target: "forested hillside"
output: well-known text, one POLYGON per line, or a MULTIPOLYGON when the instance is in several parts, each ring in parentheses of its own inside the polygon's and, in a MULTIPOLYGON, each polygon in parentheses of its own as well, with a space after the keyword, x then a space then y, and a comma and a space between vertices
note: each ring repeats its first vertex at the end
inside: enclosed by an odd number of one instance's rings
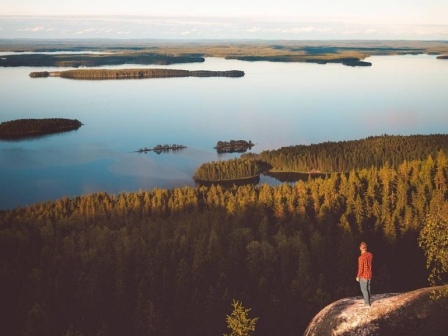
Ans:
POLYGON ((259 154, 243 154, 242 157, 256 159, 272 165, 275 171, 306 172, 317 171, 325 173, 342 172, 373 167, 380 167, 387 163, 394 167, 406 160, 424 159, 429 155, 435 156, 440 149, 448 153, 448 134, 434 134, 432 135, 416 135, 406 136, 390 135, 374 136, 359 140, 332 142, 327 142, 309 145, 300 145, 285 147, 275 150, 264 151, 259 154))
MULTIPOLYGON (((98 193, 0 212, 0 308, 2 312, 2 334, 10 335, 220 335, 226 332, 225 316, 230 314, 232 299, 241 300, 258 319, 255 335, 300 335, 313 316, 326 304, 341 297, 361 295, 355 279, 359 241, 366 240, 374 256, 374 279, 371 290, 375 293, 404 291, 426 286, 425 258, 417 243, 417 237, 428 213, 446 212, 448 208, 448 159, 445 151, 422 159, 357 170, 289 185, 255 187, 250 185, 225 189, 218 186, 195 188, 160 189, 115 195, 98 193)), ((343 166, 331 170, 346 171, 343 166)))

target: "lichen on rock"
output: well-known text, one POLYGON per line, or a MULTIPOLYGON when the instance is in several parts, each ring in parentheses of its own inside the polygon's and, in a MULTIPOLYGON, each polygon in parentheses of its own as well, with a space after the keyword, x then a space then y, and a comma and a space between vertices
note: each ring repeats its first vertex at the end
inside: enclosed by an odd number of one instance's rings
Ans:
POLYGON ((341 299, 329 305, 323 309, 313 318, 303 336, 387 336, 397 335, 416 336, 426 335, 437 336, 448 335, 448 297, 437 300, 431 299, 431 292, 441 290, 442 287, 430 287, 399 294, 397 293, 377 294, 372 296, 372 307, 365 306, 361 297, 356 297, 341 299))

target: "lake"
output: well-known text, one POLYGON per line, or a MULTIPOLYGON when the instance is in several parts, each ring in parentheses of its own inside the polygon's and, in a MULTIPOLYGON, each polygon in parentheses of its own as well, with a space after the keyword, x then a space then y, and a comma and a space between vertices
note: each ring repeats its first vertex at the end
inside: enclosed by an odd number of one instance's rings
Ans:
MULTIPOLYGON (((386 133, 392 135, 448 133, 448 60, 437 60, 436 56, 416 55, 410 56, 378 56, 365 59, 374 64, 370 67, 349 67, 338 64, 247 62, 209 57, 202 63, 147 67, 198 70, 244 70, 244 78, 176 78, 125 80, 84 81, 59 78, 29 78, 31 71, 56 71, 62 68, 38 67, 0 68, 0 122, 24 118, 67 118, 80 120, 84 125, 76 131, 19 141, 0 141, 0 210, 43 201, 101 191, 113 193, 137 191, 141 189, 168 188, 195 185, 192 177, 196 168, 204 162, 233 158, 240 154, 217 154, 213 148, 219 140, 251 140, 255 145, 251 151, 256 152, 292 145, 358 139, 386 133), (180 144, 188 147, 182 150, 166 153, 135 153, 139 148, 156 146, 158 144, 180 144)), ((260 183, 279 184, 277 180, 262 175, 260 183)), ((119 68, 143 67, 131 65, 119 68)))

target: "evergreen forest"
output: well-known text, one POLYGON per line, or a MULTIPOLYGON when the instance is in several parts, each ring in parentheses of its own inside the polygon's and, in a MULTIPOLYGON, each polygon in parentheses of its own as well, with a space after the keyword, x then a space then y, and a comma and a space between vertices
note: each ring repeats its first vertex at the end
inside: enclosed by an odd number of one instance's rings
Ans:
MULTIPOLYGON (((374 256, 372 293, 400 292, 428 286, 425 255, 418 244, 418 237, 428 215, 448 212, 448 156, 444 150, 418 159, 397 161, 356 169, 334 166, 333 173, 293 184, 246 186, 227 188, 216 185, 208 187, 164 189, 117 194, 97 193, 30 205, 0 212, 0 300, 2 335, 196 335, 221 335, 226 332, 226 316, 230 315, 232 302, 243 302, 258 319, 254 335, 300 335, 317 312, 332 301, 349 296, 360 296, 359 284, 355 281, 359 241, 366 241, 374 256)), ((328 165, 338 163, 329 158, 327 162, 315 162, 304 168, 330 169, 328 165)), ((405 155, 393 152, 382 155, 405 155)), ((406 149, 412 152, 414 146, 410 145, 406 149)))
POLYGON ((244 179, 250 178, 255 176, 259 176, 260 172, 259 165, 254 160, 234 158, 230 160, 214 161, 202 164, 195 172, 194 177, 193 175, 194 180, 211 181, 222 181, 244 179))
POLYGON ((435 156, 440 149, 448 153, 448 134, 414 135, 406 136, 385 134, 380 136, 373 136, 358 140, 331 142, 325 142, 317 144, 289 146, 274 150, 263 151, 259 154, 247 153, 242 155, 242 158, 252 159, 264 162, 272 166, 271 172, 298 172, 302 173, 317 172, 322 173, 345 172, 373 167, 379 168, 387 163, 395 167, 403 162, 418 159, 424 159, 429 155, 435 156))
POLYGON ((275 177, 280 177, 284 173, 312 174, 316 176, 323 176, 336 172, 346 172, 372 167, 379 168, 386 164, 395 167, 402 162, 425 158, 429 155, 435 156, 440 149, 448 153, 448 135, 443 134, 427 135, 395 136, 388 135, 374 136, 359 140, 334 142, 327 142, 316 144, 285 147, 275 150, 269 150, 263 151, 259 154, 250 153, 244 154, 238 159, 215 161, 203 164, 195 172, 194 179, 204 181, 221 181, 253 178, 263 173, 275 177))

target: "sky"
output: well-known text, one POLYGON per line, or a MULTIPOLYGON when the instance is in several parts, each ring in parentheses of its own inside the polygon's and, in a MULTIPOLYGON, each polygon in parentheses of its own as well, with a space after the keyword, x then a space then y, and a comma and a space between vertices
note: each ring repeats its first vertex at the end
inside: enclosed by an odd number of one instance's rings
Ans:
POLYGON ((259 0, 255 1, 227 0, 216 2, 208 0, 127 0, 123 1, 111 0, 0 0, 0 38, 68 38, 203 39, 279 39, 292 40, 315 39, 393 39, 448 40, 448 0, 382 0, 368 1, 340 0, 259 0))

